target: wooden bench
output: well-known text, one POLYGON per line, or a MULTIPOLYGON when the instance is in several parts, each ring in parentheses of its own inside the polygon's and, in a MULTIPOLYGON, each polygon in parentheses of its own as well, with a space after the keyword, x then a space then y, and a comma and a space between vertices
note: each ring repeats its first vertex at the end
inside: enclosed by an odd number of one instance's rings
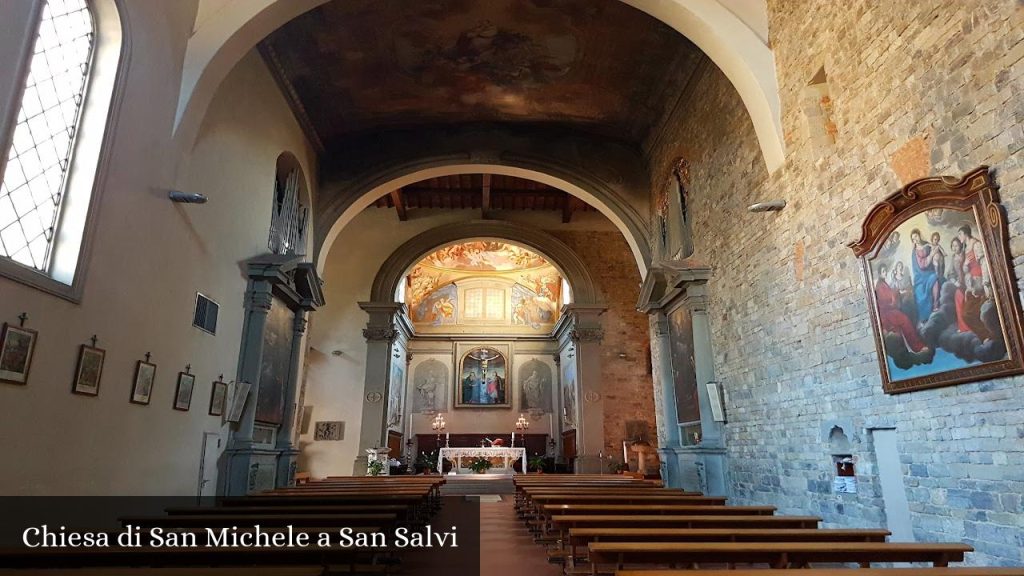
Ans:
MULTIPOLYGON (((313 546, 308 548, 154 548, 150 547, 132 548, 70 548, 61 550, 33 548, 0 549, 0 556, 6 568, 41 569, 131 566, 169 567, 176 566, 303 566, 316 565, 321 567, 350 566, 380 566, 386 574, 397 549, 390 548, 330 547, 321 548, 313 546)), ((205 572, 193 572, 198 576, 203 576, 205 572)))
POLYGON ((849 561, 868 568, 872 562, 927 562, 939 567, 948 566, 949 562, 963 562, 965 553, 973 551, 973 547, 958 543, 889 543, 867 542, 689 542, 682 543, 644 542, 597 542, 588 545, 591 574, 597 574, 600 564, 615 564, 618 568, 625 564, 669 564, 698 565, 704 563, 747 563, 768 564, 771 568, 804 567, 813 562, 844 563, 849 561))
POLYGON ((309 527, 326 527, 337 528, 349 526, 390 526, 397 522, 396 514, 372 514, 305 514, 300 517, 287 514, 243 514, 215 515, 139 516, 123 517, 119 519, 124 526, 131 525, 144 528, 153 527, 213 527, 252 526, 257 525, 269 527, 300 524, 309 527))
POLYGON ((576 560, 578 547, 586 548, 591 542, 885 542, 890 531, 882 529, 766 529, 744 528, 710 528, 698 529, 676 528, 573 528, 568 531, 567 542, 563 542, 563 546, 568 544, 568 552, 561 555, 572 562, 576 560))
MULTIPOLYGON (((1024 567, 953 567, 950 568, 862 568, 851 573, 850 569, 837 568, 815 569, 780 569, 771 571, 770 576, 1024 576, 1024 567)), ((616 576, 696 576, 692 570, 622 570, 615 572, 616 576)), ((765 576, 764 569, 754 569, 720 570, 700 570, 699 576, 765 576)))

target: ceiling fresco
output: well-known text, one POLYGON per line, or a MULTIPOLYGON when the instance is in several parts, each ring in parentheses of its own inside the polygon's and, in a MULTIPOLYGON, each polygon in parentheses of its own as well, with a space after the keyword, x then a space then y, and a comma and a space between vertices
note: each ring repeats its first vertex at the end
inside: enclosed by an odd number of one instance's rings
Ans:
POLYGON ((267 38, 260 47, 275 73, 292 88, 318 137, 327 144, 345 134, 385 128, 405 128, 451 122, 554 122, 580 124, 611 133, 643 138, 673 100, 672 96, 704 56, 686 39, 654 18, 615 0, 335 0, 292 20, 267 38))
POLYGON ((538 254, 518 246, 497 241, 473 241, 443 247, 425 257, 418 265, 454 271, 503 271, 524 270, 549 266, 548 262, 538 254))

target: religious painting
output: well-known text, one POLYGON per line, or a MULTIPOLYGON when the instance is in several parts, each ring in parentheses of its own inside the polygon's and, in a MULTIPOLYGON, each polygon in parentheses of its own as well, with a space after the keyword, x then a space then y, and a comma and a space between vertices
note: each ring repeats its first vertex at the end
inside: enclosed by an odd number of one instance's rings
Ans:
POLYGON ((532 411, 549 414, 552 410, 552 370, 548 364, 538 359, 532 359, 519 366, 520 411, 532 411))
POLYGON ((891 394, 1023 373, 1021 315, 1015 280, 1008 259, 1008 234, 1006 218, 986 166, 959 178, 934 177, 917 180, 875 206, 865 220, 861 239, 849 245, 862 262, 884 391, 891 394))
POLYGON ((177 384, 173 408, 180 411, 189 411, 194 388, 195 380, 195 376, 191 374, 180 372, 178 376, 177 384))
POLYGON ((224 413, 226 405, 227 393, 227 384, 221 381, 215 381, 212 385, 210 404, 208 413, 212 416, 222 416, 224 413))
POLYGON ((429 324, 433 326, 439 326, 452 325, 458 323, 457 306, 458 296, 455 284, 449 284, 425 295, 421 294, 413 300, 418 302, 410 311, 412 322, 429 324))
POLYGON ((577 390, 575 353, 569 353, 562 356, 562 381, 561 385, 562 413, 563 430, 569 430, 577 428, 577 390))
POLYGON ((401 354, 399 358, 394 359, 391 368, 391 378, 389 386, 387 417, 387 425, 388 429, 401 430, 403 411, 403 401, 405 386, 405 355, 401 354))
POLYGON ((284 397, 291 374, 291 363, 294 314, 282 300, 274 296, 263 334, 263 349, 260 370, 259 392, 256 396, 256 421, 273 425, 281 425, 284 417, 284 397))
POLYGON ((448 366, 436 359, 428 359, 418 364, 415 368, 413 378, 412 412, 429 414, 444 411, 446 407, 446 383, 449 377, 448 366))
POLYGON ((105 355, 105 350, 86 345, 81 345, 72 388, 72 393, 92 396, 98 395, 105 355))
POLYGON ((506 356, 493 347, 484 346, 473 348, 461 358, 455 407, 512 407, 506 384, 506 356))
POLYGON ((130 400, 130 402, 138 404, 147 405, 150 403, 155 377, 156 365, 151 363, 137 360, 130 400))
POLYGON ((521 285, 517 284, 512 287, 512 321, 513 325, 529 326, 535 329, 539 329, 545 325, 552 325, 557 318, 559 303, 556 297, 552 300, 552 293, 545 284, 540 284, 544 291, 540 293, 534 291, 521 285))
POLYGON ((444 246, 423 257, 410 271, 406 279, 404 298, 412 321, 418 332, 436 334, 457 332, 459 327, 469 325, 479 331, 482 326, 493 327, 495 332, 537 333, 549 332, 558 319, 563 301, 562 287, 563 281, 560 271, 542 256, 528 249, 504 242, 475 240, 444 246))
POLYGON ((690 310, 685 306, 680 306, 669 313, 669 329, 671 345, 670 353, 672 366, 674 390, 676 399, 677 422, 693 429, 688 431, 688 437, 684 439, 684 444, 697 444, 700 440, 700 420, 699 395, 696 371, 692 317, 690 310))
POLYGON ((0 334, 0 382, 25 385, 27 381, 37 336, 36 331, 5 323, 0 334))

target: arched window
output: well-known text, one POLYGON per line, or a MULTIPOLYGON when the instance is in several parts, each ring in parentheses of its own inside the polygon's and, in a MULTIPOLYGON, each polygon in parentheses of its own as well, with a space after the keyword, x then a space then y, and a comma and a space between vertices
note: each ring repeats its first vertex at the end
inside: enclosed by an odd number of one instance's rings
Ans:
POLYGON ((86 222, 106 126, 121 47, 120 20, 112 0, 46 0, 37 14, 31 53, 22 67, 24 77, 17 114, 0 142, 9 143, 0 170, 0 272, 62 295, 75 296, 51 285, 53 280, 66 288, 74 283, 85 234, 86 222), (46 278, 51 284, 29 277, 32 273, 46 278))

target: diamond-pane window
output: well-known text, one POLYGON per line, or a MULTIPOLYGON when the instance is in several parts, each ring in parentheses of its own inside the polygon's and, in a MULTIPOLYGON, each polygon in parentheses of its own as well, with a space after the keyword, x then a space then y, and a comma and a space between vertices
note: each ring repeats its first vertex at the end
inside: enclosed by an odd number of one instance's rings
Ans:
POLYGON ((95 40, 93 18, 85 0, 47 0, 44 6, 5 170, 0 188, 0 256, 41 271, 47 271, 72 157, 75 132, 84 99, 95 40))

